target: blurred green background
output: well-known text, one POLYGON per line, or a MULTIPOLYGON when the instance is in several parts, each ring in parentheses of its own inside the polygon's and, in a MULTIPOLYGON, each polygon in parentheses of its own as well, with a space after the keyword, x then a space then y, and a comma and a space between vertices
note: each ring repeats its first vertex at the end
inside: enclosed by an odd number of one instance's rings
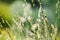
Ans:
MULTIPOLYGON (((10 22, 11 20, 16 14, 17 12, 21 17, 22 14, 24 9, 23 4, 24 4, 24 0, 0 0, 0 14, 6 19, 10 22), (3 8, 5 9, 2 9, 3 8)), ((56 38, 58 40, 60 40, 60 2, 59 5, 58 11, 59 19, 58 19, 56 14, 55 13, 57 0, 41 0, 43 9, 46 10, 47 14, 46 12, 50 25, 52 23, 53 24, 57 23, 55 24, 59 25, 57 26, 58 30, 56 38), (56 22, 56 21, 57 21, 58 22, 56 22)), ((38 10, 39 8, 39 4, 37 0, 33 1, 35 2, 33 3, 37 5, 33 6, 32 7, 32 2, 31 1, 33 0, 27 0, 27 2, 31 4, 31 9, 33 13, 32 15, 34 18, 35 20, 37 17, 38 10)), ((30 13, 30 12, 29 11, 29 13, 30 13)), ((59 1, 60 1, 60 0, 59 0, 59 1)))

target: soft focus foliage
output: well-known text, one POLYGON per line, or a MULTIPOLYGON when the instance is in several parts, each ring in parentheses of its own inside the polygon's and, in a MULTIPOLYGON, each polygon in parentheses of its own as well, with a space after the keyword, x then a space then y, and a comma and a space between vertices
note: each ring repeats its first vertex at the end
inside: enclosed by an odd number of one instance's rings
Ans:
POLYGON ((0 40, 39 40, 40 37, 43 38, 40 40, 45 40, 49 38, 52 38, 48 40, 55 40, 53 39, 60 40, 59 38, 60 38, 59 34, 60 35, 59 31, 60 33, 60 2, 59 4, 60 0, 59 1, 57 0, 41 0, 41 4, 42 3, 40 6, 40 1, 36 0, 33 1, 34 0, 28 0, 27 1, 23 0, 1 0, 0 3, 0 40), (41 15, 39 14, 41 17, 42 18, 37 18, 39 17, 38 14, 40 11, 41 13, 41 15), (42 6, 42 11, 40 10, 41 8, 42 6), (59 35, 56 36, 56 33, 59 35), (40 35, 44 35, 42 36, 38 36, 40 35), (32 1, 34 2, 32 4, 32 1), (57 29, 56 28, 58 28, 58 32, 57 29), (57 10, 57 15, 56 13, 57 10), (55 39, 55 35, 56 37, 55 39), (41 33, 42 31, 42 34, 41 33))

